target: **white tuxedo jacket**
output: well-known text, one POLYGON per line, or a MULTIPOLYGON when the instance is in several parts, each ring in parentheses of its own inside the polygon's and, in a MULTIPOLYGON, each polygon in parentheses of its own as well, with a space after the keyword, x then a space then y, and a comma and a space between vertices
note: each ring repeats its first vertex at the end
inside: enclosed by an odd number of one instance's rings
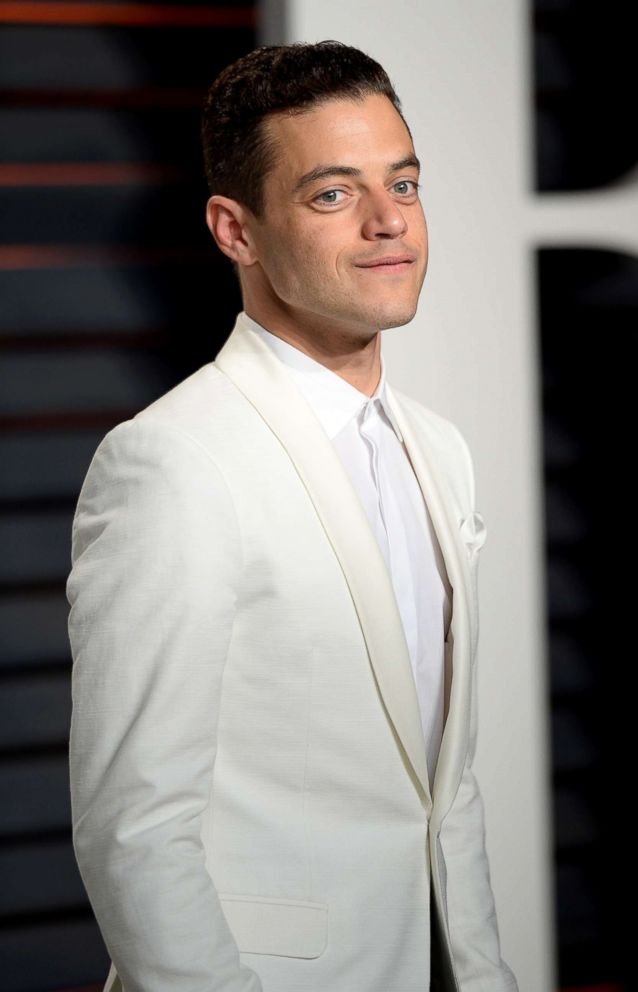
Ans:
POLYGON ((417 697, 405 638, 389 574, 359 499, 322 427, 280 361, 240 316, 220 355, 132 419, 113 429, 98 448, 85 480, 74 519, 69 628, 74 662, 70 765, 74 848, 83 880, 113 964, 105 988, 132 992, 368 992, 517 992, 515 977, 502 959, 484 842, 483 805, 472 769, 476 740, 477 561, 485 531, 475 510, 472 466, 466 443, 452 424, 391 387, 387 392, 437 532, 453 591, 453 614, 446 650, 446 722, 434 783, 429 783, 417 697))

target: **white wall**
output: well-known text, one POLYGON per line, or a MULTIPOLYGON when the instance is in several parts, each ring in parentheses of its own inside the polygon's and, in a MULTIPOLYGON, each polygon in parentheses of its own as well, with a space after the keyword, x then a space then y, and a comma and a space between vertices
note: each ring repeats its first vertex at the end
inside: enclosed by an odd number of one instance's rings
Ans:
POLYGON ((638 251, 638 177, 634 175, 608 192, 539 198, 532 193, 531 11, 525 0, 315 0, 262 0, 262 43, 337 39, 362 48, 383 64, 397 88, 423 167, 423 196, 430 236, 430 263, 418 314, 411 325, 382 332, 390 381, 457 423, 471 445, 477 477, 477 505, 486 519, 488 535, 480 567, 480 630, 479 743, 476 768, 486 805, 487 839, 504 956, 518 976, 521 992, 551 992, 556 987, 549 784, 548 686, 545 634, 539 389, 533 251, 540 244, 583 244, 638 251))

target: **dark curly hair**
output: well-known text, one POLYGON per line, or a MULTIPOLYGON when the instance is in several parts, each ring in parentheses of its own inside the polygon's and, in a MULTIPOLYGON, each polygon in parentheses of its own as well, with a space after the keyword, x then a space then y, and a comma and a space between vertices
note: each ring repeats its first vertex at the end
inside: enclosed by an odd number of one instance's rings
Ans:
POLYGON ((335 98, 362 99, 371 94, 385 94, 402 117, 400 101, 385 71, 380 64, 358 49, 336 41, 328 40, 313 44, 298 43, 282 46, 265 46, 257 48, 225 68, 213 82, 207 92, 202 110, 201 131, 204 165, 210 195, 220 194, 241 202, 258 217, 262 216, 264 207, 263 184, 265 178, 275 165, 277 150, 263 123, 267 115, 279 113, 302 113, 311 107, 335 98))

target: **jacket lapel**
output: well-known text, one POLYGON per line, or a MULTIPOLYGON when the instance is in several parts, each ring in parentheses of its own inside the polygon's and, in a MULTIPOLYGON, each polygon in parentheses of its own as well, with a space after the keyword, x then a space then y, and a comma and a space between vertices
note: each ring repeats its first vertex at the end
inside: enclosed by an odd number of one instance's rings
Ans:
MULTIPOLYGON (((406 766, 429 815, 432 803, 418 701, 407 644, 391 580, 382 555, 357 494, 320 422, 279 360, 264 341, 238 315, 234 330, 216 357, 215 364, 247 398, 282 443, 310 497, 344 573, 360 623, 374 676, 385 708, 408 762, 406 766)), ((436 790, 448 795, 458 781, 469 701, 465 676, 468 631, 464 616, 465 594, 455 595, 452 625, 455 647, 450 708, 435 776, 436 790)), ((426 495, 453 588, 462 587, 462 569, 455 541, 451 536, 452 523, 446 510, 444 493, 418 439, 419 429, 391 391, 389 397, 422 489, 426 495)))
POLYGON ((463 518, 463 508, 457 504, 439 465, 431 454, 436 448, 435 438, 428 442, 428 424, 422 420, 417 421, 407 405, 402 404, 394 390, 386 383, 387 398, 403 436, 404 443, 426 502, 445 563, 453 597, 450 637, 452 644, 452 677, 450 701, 434 777, 432 821, 440 822, 449 810, 458 789, 466 755, 470 720, 471 662, 477 631, 477 619, 471 612, 472 577, 469 568, 467 553, 459 533, 463 518))

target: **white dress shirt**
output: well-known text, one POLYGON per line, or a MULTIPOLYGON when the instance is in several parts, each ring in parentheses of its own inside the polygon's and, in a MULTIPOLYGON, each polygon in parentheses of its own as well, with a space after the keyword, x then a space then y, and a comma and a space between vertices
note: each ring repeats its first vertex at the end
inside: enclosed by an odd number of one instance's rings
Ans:
POLYGON ((387 565, 403 625, 416 685, 427 756, 429 778, 432 785, 443 729, 444 705, 444 643, 451 617, 451 590, 440 549, 423 496, 397 425, 387 403, 385 391, 385 363, 382 355, 380 381, 371 397, 357 389, 336 373, 269 331, 245 314, 250 324, 287 368, 329 437, 360 499, 387 565))

